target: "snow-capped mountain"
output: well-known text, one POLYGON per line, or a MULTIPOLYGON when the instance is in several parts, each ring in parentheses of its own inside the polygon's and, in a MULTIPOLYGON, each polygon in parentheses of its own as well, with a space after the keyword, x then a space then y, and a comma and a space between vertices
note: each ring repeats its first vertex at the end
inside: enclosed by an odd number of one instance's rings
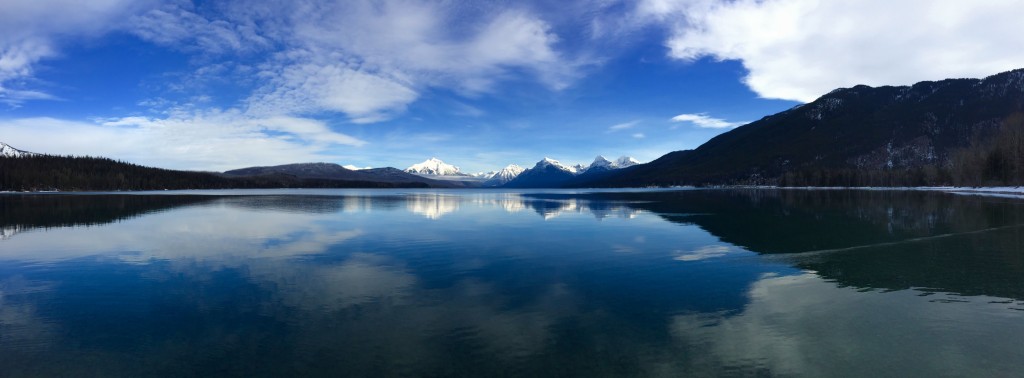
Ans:
POLYGON ((4 143, 0 142, 0 156, 5 157, 16 157, 33 156, 38 154, 17 149, 11 146, 4 143))
POLYGON ((539 162, 533 167, 522 172, 515 178, 507 182, 504 186, 514 188, 558 188, 582 179, 586 179, 601 173, 640 164, 636 159, 625 156, 621 157, 614 161, 610 161, 602 156, 597 156, 588 167, 581 164, 570 166, 553 159, 545 158, 539 162))
POLYGON ((632 157, 624 156, 620 157, 614 161, 610 161, 602 156, 597 156, 591 164, 584 170, 579 173, 592 173, 608 171, 616 169, 624 168, 635 165, 640 164, 640 162, 632 157))
POLYGON ((439 159, 433 157, 421 163, 412 165, 404 171, 406 172, 415 174, 426 175, 447 176, 466 175, 459 172, 459 168, 455 166, 445 163, 439 159))
POLYGON ((468 174, 471 176, 477 178, 485 179, 489 179, 493 177, 494 175, 498 173, 498 171, 491 171, 487 172, 480 172, 468 174))
POLYGON ((533 167, 522 172, 514 179, 505 184, 504 187, 517 188, 542 188, 559 187, 577 175, 579 171, 577 167, 565 165, 556 160, 548 158, 544 158, 533 167))
POLYGON ((525 169, 515 164, 511 164, 491 175, 488 180, 484 182, 484 186, 501 186, 511 181, 525 171, 525 169))
POLYGON ((621 156, 613 163, 619 168, 624 168, 636 165, 641 164, 641 162, 634 158, 626 156, 621 156))
POLYGON ((569 166, 562 163, 557 160, 546 157, 540 161, 531 169, 534 170, 543 169, 547 169, 547 167, 553 167, 556 169, 574 174, 578 173, 579 169, 579 164, 575 166, 569 166))
POLYGON ((609 170, 617 168, 616 164, 599 155, 594 160, 587 168, 586 171, 599 170, 597 169, 604 170, 609 170))

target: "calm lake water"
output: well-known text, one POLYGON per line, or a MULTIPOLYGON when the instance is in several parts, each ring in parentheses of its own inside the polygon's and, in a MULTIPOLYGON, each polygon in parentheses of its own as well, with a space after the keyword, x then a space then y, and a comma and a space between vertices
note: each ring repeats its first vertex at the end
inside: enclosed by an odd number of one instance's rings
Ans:
POLYGON ((814 376, 1020 376, 1024 369, 1024 201, 909 191, 693 190, 616 193, 364 190, 206 192, 202 195, 0 195, 0 376, 460 376, 473 377, 753 375, 814 376))

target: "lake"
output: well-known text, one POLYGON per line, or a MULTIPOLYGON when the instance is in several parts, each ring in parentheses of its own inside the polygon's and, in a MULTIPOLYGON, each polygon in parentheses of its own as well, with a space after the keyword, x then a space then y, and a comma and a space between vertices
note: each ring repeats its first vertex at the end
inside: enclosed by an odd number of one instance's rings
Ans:
POLYGON ((919 191, 751 190, 669 190, 614 192, 460 190, 329 190, 170 192, 156 194, 0 195, 0 376, 433 376, 476 377, 752 375, 816 376, 1020 376, 1024 369, 1024 201, 919 191))

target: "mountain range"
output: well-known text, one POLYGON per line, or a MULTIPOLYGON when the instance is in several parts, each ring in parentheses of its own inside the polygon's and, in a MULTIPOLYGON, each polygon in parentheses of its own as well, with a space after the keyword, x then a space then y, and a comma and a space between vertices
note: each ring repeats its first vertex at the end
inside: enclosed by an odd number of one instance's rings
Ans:
POLYGON ((349 169, 334 163, 301 163, 295 164, 243 168, 224 172, 225 176, 250 176, 287 175, 305 179, 320 179, 401 183, 423 183, 444 186, 439 183, 435 183, 428 179, 401 171, 394 168, 377 168, 354 170, 349 169))
POLYGON ((614 161, 610 161, 602 156, 597 156, 589 166, 578 165, 574 166, 569 166, 551 158, 545 158, 520 174, 514 179, 506 183, 503 187, 514 188, 545 188, 569 186, 578 181, 585 182, 588 178, 610 173, 620 169, 634 166, 640 164, 636 159, 625 156, 621 157, 614 161))
POLYGON ((565 164, 546 157, 527 170, 513 164, 493 173, 467 174, 435 157, 401 171, 395 168, 349 169, 333 163, 309 163, 245 168, 219 173, 176 171, 148 168, 106 159, 59 157, 35 154, 0 143, 0 190, 72 189, 87 190, 126 190, 187 188, 266 187, 383 187, 406 186, 451 188, 489 186, 513 188, 576 187, 631 187, 696 185, 871 186, 962 185, 1024 185, 1024 68, 979 79, 951 79, 921 82, 910 86, 856 87, 837 89, 807 103, 725 132, 694 149, 671 152, 645 165, 627 156, 611 161, 599 155, 589 166, 565 164), (75 172, 73 179, 59 172, 75 172))
POLYGON ((641 186, 756 184, 829 186, 902 185, 984 185, 1017 184, 1024 175, 1024 147, 1011 146, 1013 140, 1024 146, 1024 68, 979 79, 954 79, 921 82, 911 86, 855 87, 837 89, 809 103, 769 116, 719 135, 695 149, 671 152, 649 163, 571 183, 575 187, 634 187, 641 186))
POLYGON ((496 172, 486 174, 487 175, 488 180, 484 182, 484 186, 495 187, 503 186, 517 177, 525 171, 525 169, 515 164, 511 164, 496 172))
POLYGON ((572 166, 566 165, 549 158, 544 158, 532 168, 525 169, 515 164, 511 164, 500 170, 485 173, 467 174, 460 171, 459 167, 447 163, 437 158, 433 157, 423 162, 415 164, 403 170, 407 173, 430 179, 448 181, 461 181, 467 186, 477 185, 487 187, 531 188, 542 187, 558 187, 577 177, 589 172, 593 173, 609 171, 639 164, 637 160, 631 157, 623 156, 614 161, 610 161, 599 155, 589 167, 579 164, 572 166), (525 173, 522 179, 518 178, 525 173))

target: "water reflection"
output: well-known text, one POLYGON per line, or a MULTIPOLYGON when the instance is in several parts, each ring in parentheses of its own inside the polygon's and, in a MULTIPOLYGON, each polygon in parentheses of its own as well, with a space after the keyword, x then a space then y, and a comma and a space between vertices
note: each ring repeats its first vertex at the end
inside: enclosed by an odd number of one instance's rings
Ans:
POLYGON ((179 207, 205 203, 211 201, 211 197, 170 195, 162 196, 145 196, 99 195, 84 198, 73 196, 51 195, 0 195, 0 240, 8 239, 17 234, 31 229, 76 226, 85 226, 103 224, 179 207))
MULTIPOLYGON (((689 191, 618 194, 604 193, 571 196, 592 201, 627 201, 628 206, 648 211, 674 223, 697 226, 722 240, 726 244, 693 250, 679 250, 677 259, 687 261, 727 256, 726 249, 739 249, 769 255, 770 260, 790 264, 846 286, 892 290, 912 289, 1024 299, 1024 285, 1016 278, 1024 275, 1024 205, 1019 199, 985 198, 916 191, 851 191, 753 190, 709 191, 689 191)), ((545 198, 561 198, 567 195, 541 195, 545 198)))
POLYGON ((606 376, 751 375, 1011 375, 1024 361, 1015 336, 1024 330, 1024 258, 1020 246, 1020 205, 1012 201, 909 192, 696 191, 640 193, 383 192, 379 196, 340 192, 336 195, 200 196, 103 196, 2 197, 3 226, 21 231, 0 241, 0 368, 8 375, 271 375, 606 376))
POLYGON ((433 193, 435 194, 417 194, 406 197, 407 206, 409 211, 423 216, 430 219, 437 219, 445 215, 459 210, 461 200, 458 196, 441 194, 433 193))
POLYGON ((1000 332, 1019 332, 1022 328, 1020 317, 1006 311, 1006 304, 991 297, 945 298, 961 301, 954 305, 944 305, 929 297, 923 297, 911 291, 867 294, 848 289, 838 289, 830 282, 811 273, 793 276, 767 276, 755 282, 749 290, 750 302, 741 313, 698 313, 675 315, 671 327, 673 335, 680 344, 705 351, 697 360, 685 364, 718 366, 725 370, 770 372, 775 375, 833 376, 838 375, 881 376, 1008 376, 1018 374, 1022 355, 1014 340, 1000 332))

